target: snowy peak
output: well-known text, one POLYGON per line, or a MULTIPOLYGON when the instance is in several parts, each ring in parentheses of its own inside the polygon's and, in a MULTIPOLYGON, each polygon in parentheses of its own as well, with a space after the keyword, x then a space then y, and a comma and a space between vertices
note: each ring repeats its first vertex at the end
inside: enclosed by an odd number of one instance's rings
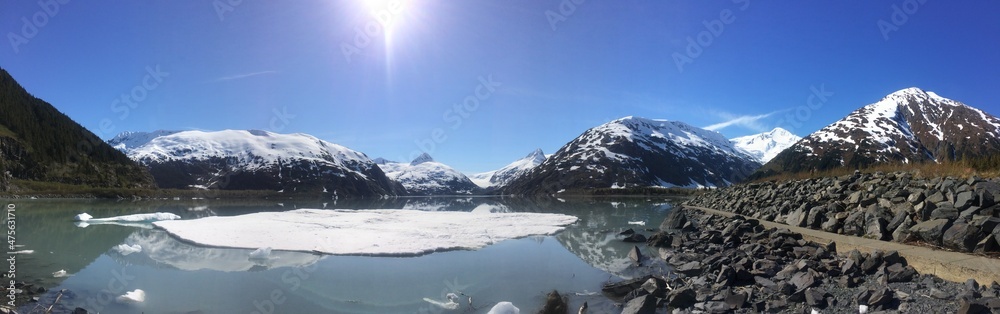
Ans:
POLYGON ((759 162, 763 164, 769 161, 782 151, 798 142, 802 138, 780 127, 767 132, 758 134, 734 138, 730 140, 736 147, 742 149, 747 152, 759 162))
POLYGON ((479 186, 484 188, 495 187, 501 187, 520 176, 527 174, 532 169, 543 163, 547 159, 544 153, 541 149, 537 149, 523 158, 513 162, 497 170, 470 175, 470 179, 479 186))
POLYGON ((422 163, 429 162, 434 162, 434 160, 430 155, 425 152, 420 155, 409 164, 414 166, 422 163))
POLYGON ((166 131, 122 133, 109 141, 111 145, 121 150, 132 159, 150 168, 160 188, 183 188, 254 189, 295 190, 300 188, 309 191, 338 191, 343 195, 373 196, 403 194, 402 186, 392 183, 368 157, 361 153, 307 134, 282 134, 259 130, 224 130, 220 131, 166 131))
POLYGON ((464 195, 475 194, 479 192, 479 187, 465 175, 449 166, 433 160, 428 154, 424 153, 410 163, 400 163, 384 160, 376 165, 391 179, 401 184, 410 195, 464 195))
POLYGON ((526 157, 522 159, 525 159, 537 161, 543 161, 546 157, 543 151, 539 148, 534 151, 526 156, 526 157))
POLYGON ((660 120, 629 116, 606 123, 588 130, 567 144, 528 174, 511 182, 503 191, 516 194, 553 193, 569 189, 579 190, 632 187, 679 187, 724 186, 741 180, 761 165, 744 150, 737 148, 720 133, 699 128, 677 121, 660 120))
POLYGON ((126 152, 146 144, 158 137, 174 134, 181 131, 177 131, 158 130, 153 132, 131 132, 127 131, 119 134, 107 142, 113 147, 121 151, 126 152))
POLYGON ((935 162, 980 157, 990 154, 1000 148, 1000 119, 960 102, 914 87, 896 91, 873 103, 860 108, 843 118, 807 136, 783 154, 764 167, 767 172, 792 172, 822 170, 840 167, 866 167, 877 163, 900 162, 904 163, 935 162))

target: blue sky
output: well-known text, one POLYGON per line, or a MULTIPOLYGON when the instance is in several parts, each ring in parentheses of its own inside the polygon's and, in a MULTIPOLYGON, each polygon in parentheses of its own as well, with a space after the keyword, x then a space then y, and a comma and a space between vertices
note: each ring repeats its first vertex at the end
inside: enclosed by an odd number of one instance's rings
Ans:
POLYGON ((683 121, 702 128, 710 126, 729 137, 758 133, 780 125, 801 136, 812 132, 896 90, 916 86, 1000 115, 1000 21, 994 17, 1000 6, 997 1, 781 1, 499 1, 293 1, 159 1, 87 1, 45 0, 0 2, 0 65, 32 92, 107 140, 122 131, 251 129, 307 133, 379 157, 402 161, 427 150, 436 159, 468 173, 496 169, 539 148, 550 154, 588 128, 628 115, 683 121))

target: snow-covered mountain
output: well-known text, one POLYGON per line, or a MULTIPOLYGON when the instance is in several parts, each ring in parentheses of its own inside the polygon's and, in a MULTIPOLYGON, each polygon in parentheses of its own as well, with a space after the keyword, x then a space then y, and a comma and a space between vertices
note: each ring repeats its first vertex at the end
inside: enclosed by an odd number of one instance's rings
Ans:
POLYGON ((767 163, 756 176, 762 176, 775 173, 820 170, 842 167, 862 167, 878 163, 895 162, 911 163, 922 162, 941 162, 963 158, 972 158, 986 156, 1000 150, 1000 119, 965 104, 916 88, 908 88, 893 93, 874 103, 863 107, 843 118, 809 135, 767 163))
POLYGON ((480 193, 480 188, 462 173, 448 166, 434 160, 428 154, 424 153, 409 163, 394 162, 379 158, 377 164, 386 174, 390 179, 400 183, 410 195, 464 195, 480 193))
POLYGON ((510 194, 557 193, 564 190, 582 190, 598 188, 624 188, 653 186, 674 187, 724 186, 742 180, 761 165, 744 150, 734 147, 730 141, 717 132, 705 130, 677 121, 657 120, 635 117, 625 117, 590 129, 564 146, 557 152, 527 174, 516 178, 500 191, 510 194))
POLYGON ((148 167, 160 188, 196 188, 237 190, 248 189, 281 190, 301 192, 326 192, 343 196, 373 196, 406 194, 401 185, 389 180, 378 166, 362 153, 304 134, 281 134, 258 130, 225 130, 216 132, 188 131, 125 132, 108 141, 110 145, 124 152, 131 158, 148 167))
POLYGON ((744 150, 754 157, 759 162, 763 164, 769 161, 782 151, 798 142, 802 138, 780 127, 767 132, 757 134, 734 138, 730 140, 736 147, 744 150))
POLYGON ((513 162, 497 170, 474 174, 468 177, 479 186, 484 188, 495 187, 502 187, 517 177, 525 174, 535 167, 545 161, 546 157, 541 149, 537 149, 523 158, 513 162))

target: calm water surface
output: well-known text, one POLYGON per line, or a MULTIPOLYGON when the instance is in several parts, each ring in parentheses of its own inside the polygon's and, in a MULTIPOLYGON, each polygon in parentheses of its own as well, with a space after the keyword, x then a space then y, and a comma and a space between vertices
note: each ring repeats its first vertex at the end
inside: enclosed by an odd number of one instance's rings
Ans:
POLYGON ((601 284, 611 279, 626 278, 637 271, 625 258, 631 244, 623 243, 617 233, 628 228, 656 228, 677 199, 651 198, 529 200, 490 198, 400 198, 391 200, 323 202, 289 201, 278 202, 201 200, 140 201, 30 200, 11 201, 17 206, 18 243, 35 253, 18 255, 17 278, 51 289, 37 304, 22 305, 22 314, 51 305, 60 290, 65 290, 56 308, 71 309, 78 307, 101 313, 485 313, 498 301, 510 301, 526 312, 534 312, 543 305, 545 293, 554 289, 569 295, 572 309, 587 301, 593 308, 614 311, 613 304, 599 294, 601 284), (412 257, 331 256, 292 252, 273 252, 274 259, 264 263, 248 260, 250 250, 201 247, 180 241, 148 225, 93 225, 78 228, 71 217, 84 211, 96 217, 155 212, 171 212, 188 219, 211 216, 229 216, 265 211, 284 211, 299 208, 397 208, 442 211, 541 212, 569 214, 581 220, 554 236, 538 236, 506 241, 473 251, 450 251, 412 257), (446 301, 447 293, 465 293, 458 310, 446 310, 423 299, 446 301), (143 289, 147 296, 142 304, 122 304, 114 298, 134 289, 143 289), (141 245, 142 252, 124 255, 112 248, 120 244, 141 245), (70 275, 61 278, 52 274, 63 269, 70 275), (645 227, 628 223, 642 221, 645 227))

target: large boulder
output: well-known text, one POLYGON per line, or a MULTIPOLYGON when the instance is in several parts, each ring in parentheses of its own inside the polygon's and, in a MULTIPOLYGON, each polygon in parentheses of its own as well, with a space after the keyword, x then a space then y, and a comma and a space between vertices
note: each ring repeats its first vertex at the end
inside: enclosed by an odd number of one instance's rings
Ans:
POLYGON ((660 230, 678 230, 683 228, 688 222, 688 220, 683 210, 678 209, 680 208, 675 208, 669 212, 660 226, 660 230))
POLYGON ((919 223, 910 228, 911 233, 917 236, 924 241, 938 245, 940 245, 943 234, 951 224, 950 220, 946 219, 933 219, 935 220, 930 220, 919 223))
POLYGON ((624 314, 655 314, 656 310, 657 298, 649 294, 633 299, 626 303, 621 313, 624 314))
POLYGON ((973 250, 982 237, 980 234, 981 230, 977 227, 964 221, 957 221, 942 234, 942 245, 952 249, 965 252, 969 252, 973 250))

